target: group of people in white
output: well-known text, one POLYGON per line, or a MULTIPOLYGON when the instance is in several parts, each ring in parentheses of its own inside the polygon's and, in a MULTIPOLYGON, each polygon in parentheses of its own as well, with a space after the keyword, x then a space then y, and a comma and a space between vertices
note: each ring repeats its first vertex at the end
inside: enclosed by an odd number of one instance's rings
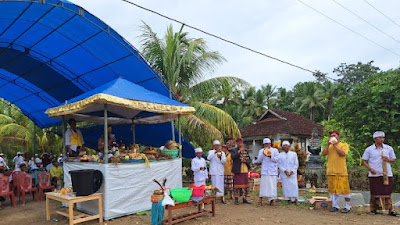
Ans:
MULTIPOLYGON (((278 149, 271 147, 271 141, 268 137, 263 140, 263 148, 259 150, 258 157, 252 163, 257 164, 261 164, 261 176, 258 206, 262 206, 262 199, 266 197, 271 205, 275 205, 278 196, 277 191, 278 178, 280 178, 282 185, 284 199, 298 205, 298 194, 297 171, 299 164, 296 152, 290 151, 291 144, 287 141, 282 141, 282 147, 283 151, 279 153, 278 149)), ((230 153, 234 154, 236 150, 236 154, 240 154, 240 158, 243 158, 243 153, 247 151, 243 149, 238 153, 237 149, 228 150, 226 145, 221 146, 220 141, 216 140, 213 143, 213 149, 208 152, 207 160, 209 161, 209 173, 207 169, 206 159, 203 156, 203 152, 201 148, 195 148, 196 157, 192 159, 191 169, 194 173, 194 182, 196 186, 206 185, 210 174, 212 186, 219 188, 220 192, 217 192, 216 196, 221 198, 221 203, 226 203, 224 196, 226 187, 231 191, 232 183, 234 184, 234 189, 236 189, 235 184, 235 176, 238 180, 240 174, 232 170, 233 161, 232 157, 230 153), (228 180, 231 176, 233 181, 228 180)), ((250 203, 246 198, 247 190, 243 196, 243 203, 250 203)), ((245 181, 244 184, 236 185, 241 188, 245 187, 248 188, 245 181)), ((235 195, 235 204, 239 204, 237 198, 240 195, 235 195)), ((242 163, 239 170, 243 171, 243 167, 247 164, 242 163)), ((244 168, 244 171, 249 172, 249 168, 244 168)), ((243 140, 238 142, 238 144, 243 143, 243 140)))

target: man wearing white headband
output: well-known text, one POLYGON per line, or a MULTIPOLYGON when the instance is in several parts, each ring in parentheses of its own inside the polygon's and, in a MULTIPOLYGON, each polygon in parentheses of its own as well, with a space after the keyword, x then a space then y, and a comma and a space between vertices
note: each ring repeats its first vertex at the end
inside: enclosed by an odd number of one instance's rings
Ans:
POLYGON ((382 209, 388 210, 389 215, 396 216, 400 216, 396 212, 392 210, 392 201, 391 194, 393 190, 394 183, 393 179, 393 175, 391 167, 391 163, 395 163, 396 157, 394 151, 392 147, 383 143, 385 138, 385 133, 381 131, 377 131, 373 134, 373 138, 375 143, 367 148, 366 149, 362 157, 362 164, 369 170, 370 196, 370 214, 375 215, 380 207, 380 201, 382 209), (388 181, 387 185, 384 183, 384 175, 387 175, 388 181), (384 167, 386 167, 386 174, 384 174, 384 167))
POLYGON ((282 181, 282 187, 284 199, 297 205, 298 205, 298 191, 297 170, 299 165, 298 160, 297 154, 294 152, 289 150, 290 148, 290 143, 287 141, 283 141, 282 146, 283 151, 279 155, 279 161, 278 165, 280 173, 280 177, 282 181))
POLYGON ((226 162, 226 157, 225 153, 221 151, 220 144, 221 143, 217 140, 216 139, 213 143, 214 149, 210 150, 207 158, 210 162, 210 170, 209 172, 211 176, 212 185, 219 188, 222 192, 217 192, 216 196, 221 198, 221 202, 225 204, 226 203, 224 197, 224 165, 226 162))
POLYGON ((277 185, 278 173, 279 151, 275 148, 271 147, 271 140, 268 138, 264 138, 263 141, 264 148, 260 149, 257 159, 252 162, 256 164, 261 163, 261 178, 260 182, 259 201, 256 206, 262 206, 262 198, 265 197, 269 199, 270 205, 274 205, 277 198, 277 185))
POLYGON ((17 156, 14 157, 13 161, 15 165, 15 169, 19 168, 21 166, 19 165, 25 162, 24 160, 24 157, 23 157, 21 152, 17 152, 17 156))
POLYGON ((208 180, 208 174, 206 162, 204 158, 202 156, 203 152, 201 148, 196 148, 195 151, 196 157, 192 159, 191 165, 191 169, 194 173, 194 184, 197 186, 206 185, 206 183, 208 180))

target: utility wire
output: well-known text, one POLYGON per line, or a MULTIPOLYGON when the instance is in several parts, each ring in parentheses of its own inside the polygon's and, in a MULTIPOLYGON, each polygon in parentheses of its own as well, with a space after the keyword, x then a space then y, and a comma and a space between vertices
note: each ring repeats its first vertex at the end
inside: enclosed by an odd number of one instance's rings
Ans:
POLYGON ((308 69, 291 63, 272 56, 268 55, 256 50, 254 50, 250 48, 234 42, 221 37, 210 33, 182 22, 173 18, 166 16, 160 13, 144 7, 132 2, 125 0, 121 0, 123 1, 130 4, 142 9, 158 15, 167 19, 178 23, 205 34, 221 40, 252 52, 263 56, 280 62, 297 68, 311 73, 314 74, 315 72, 308 69))
POLYGON ((330 17, 326 15, 320 11, 314 8, 300 0, 296 0, 298 1, 316 12, 327 18, 335 23, 352 32, 358 35, 376 45, 398 56, 400 56, 400 55, 393 51, 383 46, 376 42, 361 34, 356 31, 355 31, 339 22, 330 17))
POLYGON ((365 0, 363 0, 363 1, 373 8, 382 15, 392 22, 397 26, 400 28, 400 25, 393 20, 382 12, 382 11, 379 10, 367 1, 365 0))
POLYGON ((377 30, 384 34, 393 40, 400 44, 400 41, 399 41, 379 28, 376 26, 372 24, 366 20, 349 9, 347 8, 346 7, 335 0, 331 0, 340 6, 344 9, 360 19, 366 23, 373 27, 377 30))

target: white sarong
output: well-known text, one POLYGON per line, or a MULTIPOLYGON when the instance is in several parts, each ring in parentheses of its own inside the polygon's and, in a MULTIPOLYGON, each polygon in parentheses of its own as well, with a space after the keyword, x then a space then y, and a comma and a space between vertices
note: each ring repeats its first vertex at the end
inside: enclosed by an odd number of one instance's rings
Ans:
POLYGON ((298 183, 296 174, 292 174, 289 178, 285 178, 281 179, 282 184, 282 188, 283 194, 285 200, 289 200, 293 201, 297 199, 298 199, 298 183))
POLYGON ((222 192, 217 192, 216 195, 217 197, 224 196, 224 175, 211 175, 211 177, 212 185, 219 188, 221 191, 222 192))
POLYGON ((261 177, 260 184, 260 188, 259 197, 267 197, 269 201, 277 199, 277 176, 262 175, 261 177))

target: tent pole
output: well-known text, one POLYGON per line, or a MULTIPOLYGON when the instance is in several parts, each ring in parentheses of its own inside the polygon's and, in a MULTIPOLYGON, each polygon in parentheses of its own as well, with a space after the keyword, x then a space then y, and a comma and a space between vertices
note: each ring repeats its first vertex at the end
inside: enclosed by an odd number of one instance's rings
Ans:
MULTIPOLYGON (((174 121, 175 120, 171 121, 171 130, 172 140, 175 141, 175 137, 174 126, 174 121)), ((169 95, 170 99, 174 99, 172 97, 171 87, 169 87, 169 95)))
POLYGON ((33 151, 35 155, 36 153, 36 128, 35 124, 33 124, 34 128, 33 126, 33 151))
POLYGON ((135 128, 134 119, 132 119, 132 136, 133 140, 132 138, 133 142, 133 146, 134 145, 136 144, 135 135, 135 128))
POLYGON ((63 147, 63 151, 62 149, 63 157, 63 161, 66 161, 67 157, 67 155, 68 151, 66 150, 65 139, 66 126, 65 121, 65 117, 63 114, 62 119, 62 131, 63 147))
POLYGON ((181 123, 180 114, 178 114, 178 131, 179 139, 178 137, 180 147, 179 156, 181 159, 182 157, 182 142, 181 127, 181 123))
POLYGON ((104 157, 103 157, 106 164, 108 163, 108 127, 107 108, 107 104, 104 104, 104 146, 103 151, 104 157))

